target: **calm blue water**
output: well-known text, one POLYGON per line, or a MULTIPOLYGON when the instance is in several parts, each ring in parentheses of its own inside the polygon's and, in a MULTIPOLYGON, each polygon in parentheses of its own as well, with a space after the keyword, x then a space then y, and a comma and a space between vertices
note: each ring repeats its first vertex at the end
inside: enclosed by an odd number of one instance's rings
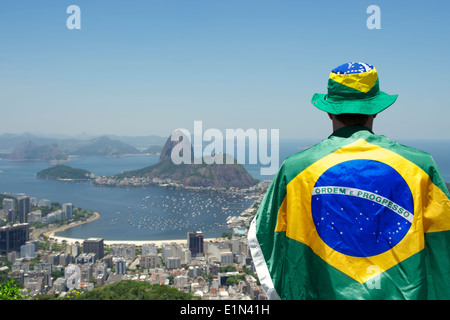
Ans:
MULTIPOLYGON (((187 231, 203 231, 206 237, 217 237, 229 229, 216 225, 225 222, 228 216, 239 214, 251 205, 253 201, 240 196, 211 192, 199 192, 183 190, 175 190, 158 187, 132 188, 97 187, 88 182, 66 182, 38 179, 35 174, 51 165, 47 162, 12 162, 0 159, 0 193, 9 193, 15 195, 25 194, 39 199, 48 199, 53 202, 65 203, 70 201, 74 206, 101 212, 101 218, 94 222, 66 230, 58 235, 77 238, 102 237, 106 240, 152 240, 185 239, 187 231)), ((98 175, 110 175, 147 166, 156 163, 159 157, 154 155, 137 155, 118 158, 90 157, 73 157, 67 165, 88 170, 98 175)), ((400 141, 401 143, 417 147, 432 154, 446 181, 450 183, 450 141, 400 141)), ((312 140, 280 140, 280 164, 285 157, 317 142, 312 140)), ((263 180, 271 180, 271 176, 261 176, 257 165, 246 165, 247 170, 256 178, 263 180)))
MULTIPOLYGON (((229 215, 237 215, 251 205, 252 201, 239 196, 222 194, 215 192, 201 192, 169 189, 155 186, 142 188, 95 187, 89 182, 66 182, 36 178, 36 173, 51 165, 47 162, 12 162, 0 159, 0 168, 3 172, 0 176, 0 193, 9 193, 16 195, 23 193, 34 197, 62 203, 71 202, 74 206, 97 211, 101 213, 101 218, 93 222, 58 233, 58 235, 77 238, 102 237, 106 240, 152 240, 185 239, 187 231, 202 231, 206 237, 219 237, 223 231, 230 231, 225 227, 220 227, 215 223, 224 223, 229 215)), ((128 170, 141 168, 157 162, 159 156, 144 156, 140 155, 120 158, 86 157, 74 157, 67 164, 74 167, 86 169, 99 175, 108 175, 128 170)))

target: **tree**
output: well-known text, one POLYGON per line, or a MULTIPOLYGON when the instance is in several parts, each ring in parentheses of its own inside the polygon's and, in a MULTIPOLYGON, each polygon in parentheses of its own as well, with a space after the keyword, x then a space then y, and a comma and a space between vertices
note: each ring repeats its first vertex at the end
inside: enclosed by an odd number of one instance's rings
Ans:
POLYGON ((231 240, 233 233, 231 232, 223 232, 221 236, 223 238, 227 238, 231 240))
POLYGON ((51 276, 53 279, 54 280, 58 279, 56 278, 64 277, 64 271, 62 270, 56 270, 56 269, 51 272, 51 276))
POLYGON ((71 295, 69 299, 74 300, 198 300, 198 298, 186 293, 181 292, 175 288, 169 286, 152 284, 145 282, 129 280, 123 280, 119 282, 95 288, 91 291, 75 296, 71 295))
POLYGON ((25 294, 22 293, 20 288, 16 285, 14 280, 10 280, 5 284, 1 286, 0 287, 0 300, 23 300, 29 297, 29 295, 25 294))
POLYGON ((229 277, 228 277, 226 281, 226 285, 229 286, 235 285, 239 284, 239 281, 244 280, 245 280, 245 275, 233 275, 229 277))
POLYGON ((220 272, 224 273, 225 272, 234 272, 236 271, 236 267, 229 265, 230 266, 225 266, 220 268, 220 272))

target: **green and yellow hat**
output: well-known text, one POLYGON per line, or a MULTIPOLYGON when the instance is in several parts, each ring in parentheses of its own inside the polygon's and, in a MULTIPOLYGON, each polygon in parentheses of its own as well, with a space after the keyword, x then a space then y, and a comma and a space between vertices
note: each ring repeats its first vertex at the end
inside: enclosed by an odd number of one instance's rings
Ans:
POLYGON ((328 80, 328 94, 323 94, 315 93, 311 101, 314 106, 321 110, 332 114, 353 113, 371 115, 377 114, 387 108, 394 103, 398 95, 390 95, 384 92, 379 89, 379 81, 377 71, 373 66, 366 63, 359 62, 357 63, 350 62, 337 67, 332 70, 328 80))

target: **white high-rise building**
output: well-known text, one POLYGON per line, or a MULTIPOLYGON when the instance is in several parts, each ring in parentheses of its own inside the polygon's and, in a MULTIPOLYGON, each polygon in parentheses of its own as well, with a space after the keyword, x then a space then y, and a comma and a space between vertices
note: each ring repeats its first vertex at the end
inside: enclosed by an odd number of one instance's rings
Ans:
POLYGON ((15 203, 14 199, 6 198, 4 198, 2 203, 3 205, 3 213, 2 217, 6 219, 6 220, 14 223, 15 211, 15 203))
POLYGON ((126 260, 131 261, 135 259, 135 256, 136 248, 135 244, 113 244, 110 246, 111 250, 111 255, 114 257, 121 257, 125 259, 126 260))
POLYGON ((42 207, 46 207, 50 208, 51 206, 51 201, 47 199, 41 199, 38 203, 39 206, 42 207))
POLYGON ((28 216, 29 222, 29 223, 38 222, 42 222, 42 211, 40 210, 35 210, 37 211, 30 212, 28 216))
POLYGON ((142 256, 146 256, 154 254, 157 254, 157 249, 155 244, 154 243, 151 243, 147 244, 143 244, 142 247, 142 256))
POLYGON ((66 203, 64 204, 63 205, 63 209, 64 215, 66 219, 72 219, 73 211, 73 205, 70 203, 66 203))
POLYGON ((189 264, 191 261, 191 250, 190 252, 189 248, 183 248, 181 252, 181 263, 184 264, 189 264))
POLYGON ((35 246, 33 243, 30 243, 20 246, 20 254, 22 258, 29 260, 30 260, 36 257, 35 250, 35 246))
POLYGON ((3 210, 4 214, 8 213, 9 210, 15 210, 15 206, 14 199, 6 198, 4 198, 2 203, 3 207, 3 210))
POLYGON ((75 243, 71 244, 68 244, 66 247, 66 251, 72 255, 72 256, 77 257, 80 252, 80 245, 75 243))
POLYGON ((181 267, 181 263, 180 258, 176 257, 171 257, 166 260, 166 268, 169 269, 177 269, 181 267))

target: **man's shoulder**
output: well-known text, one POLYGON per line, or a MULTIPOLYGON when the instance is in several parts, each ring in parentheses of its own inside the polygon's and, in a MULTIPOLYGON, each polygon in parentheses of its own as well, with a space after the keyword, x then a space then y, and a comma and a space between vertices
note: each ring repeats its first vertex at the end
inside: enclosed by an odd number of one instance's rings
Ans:
POLYGON ((426 158, 430 158, 432 157, 429 153, 412 146, 403 144, 390 139, 384 135, 368 134, 367 135, 353 136, 349 138, 335 138, 331 137, 303 150, 286 157, 285 162, 289 164, 296 163, 299 161, 304 161, 313 158, 320 158, 321 155, 325 155, 333 152, 354 142, 359 139, 363 139, 369 143, 374 144, 386 149, 399 153, 426 158))
POLYGON ((415 147, 391 140, 385 136, 379 135, 374 135, 367 141, 372 143, 396 153, 401 156, 417 164, 417 165, 434 163, 434 161, 431 154, 415 147))
POLYGON ((302 162, 308 160, 318 154, 316 153, 322 148, 320 148, 324 143, 325 139, 323 141, 314 145, 292 154, 286 157, 284 161, 287 165, 297 164, 301 161, 302 162))
POLYGON ((292 178, 315 162, 328 155, 354 142, 359 139, 363 139, 369 143, 391 151, 403 157, 421 167, 426 171, 429 171, 425 169, 434 165, 434 161, 431 155, 426 152, 411 146, 402 144, 392 140, 383 135, 377 135, 368 133, 366 134, 357 136, 353 136, 350 138, 335 138, 331 137, 320 142, 308 148, 286 157, 282 165, 284 174, 292 178))
POLYGON ((341 146, 335 143, 329 139, 325 139, 317 144, 295 153, 285 158, 282 164, 281 169, 283 173, 289 180, 320 159, 340 148, 341 146))

